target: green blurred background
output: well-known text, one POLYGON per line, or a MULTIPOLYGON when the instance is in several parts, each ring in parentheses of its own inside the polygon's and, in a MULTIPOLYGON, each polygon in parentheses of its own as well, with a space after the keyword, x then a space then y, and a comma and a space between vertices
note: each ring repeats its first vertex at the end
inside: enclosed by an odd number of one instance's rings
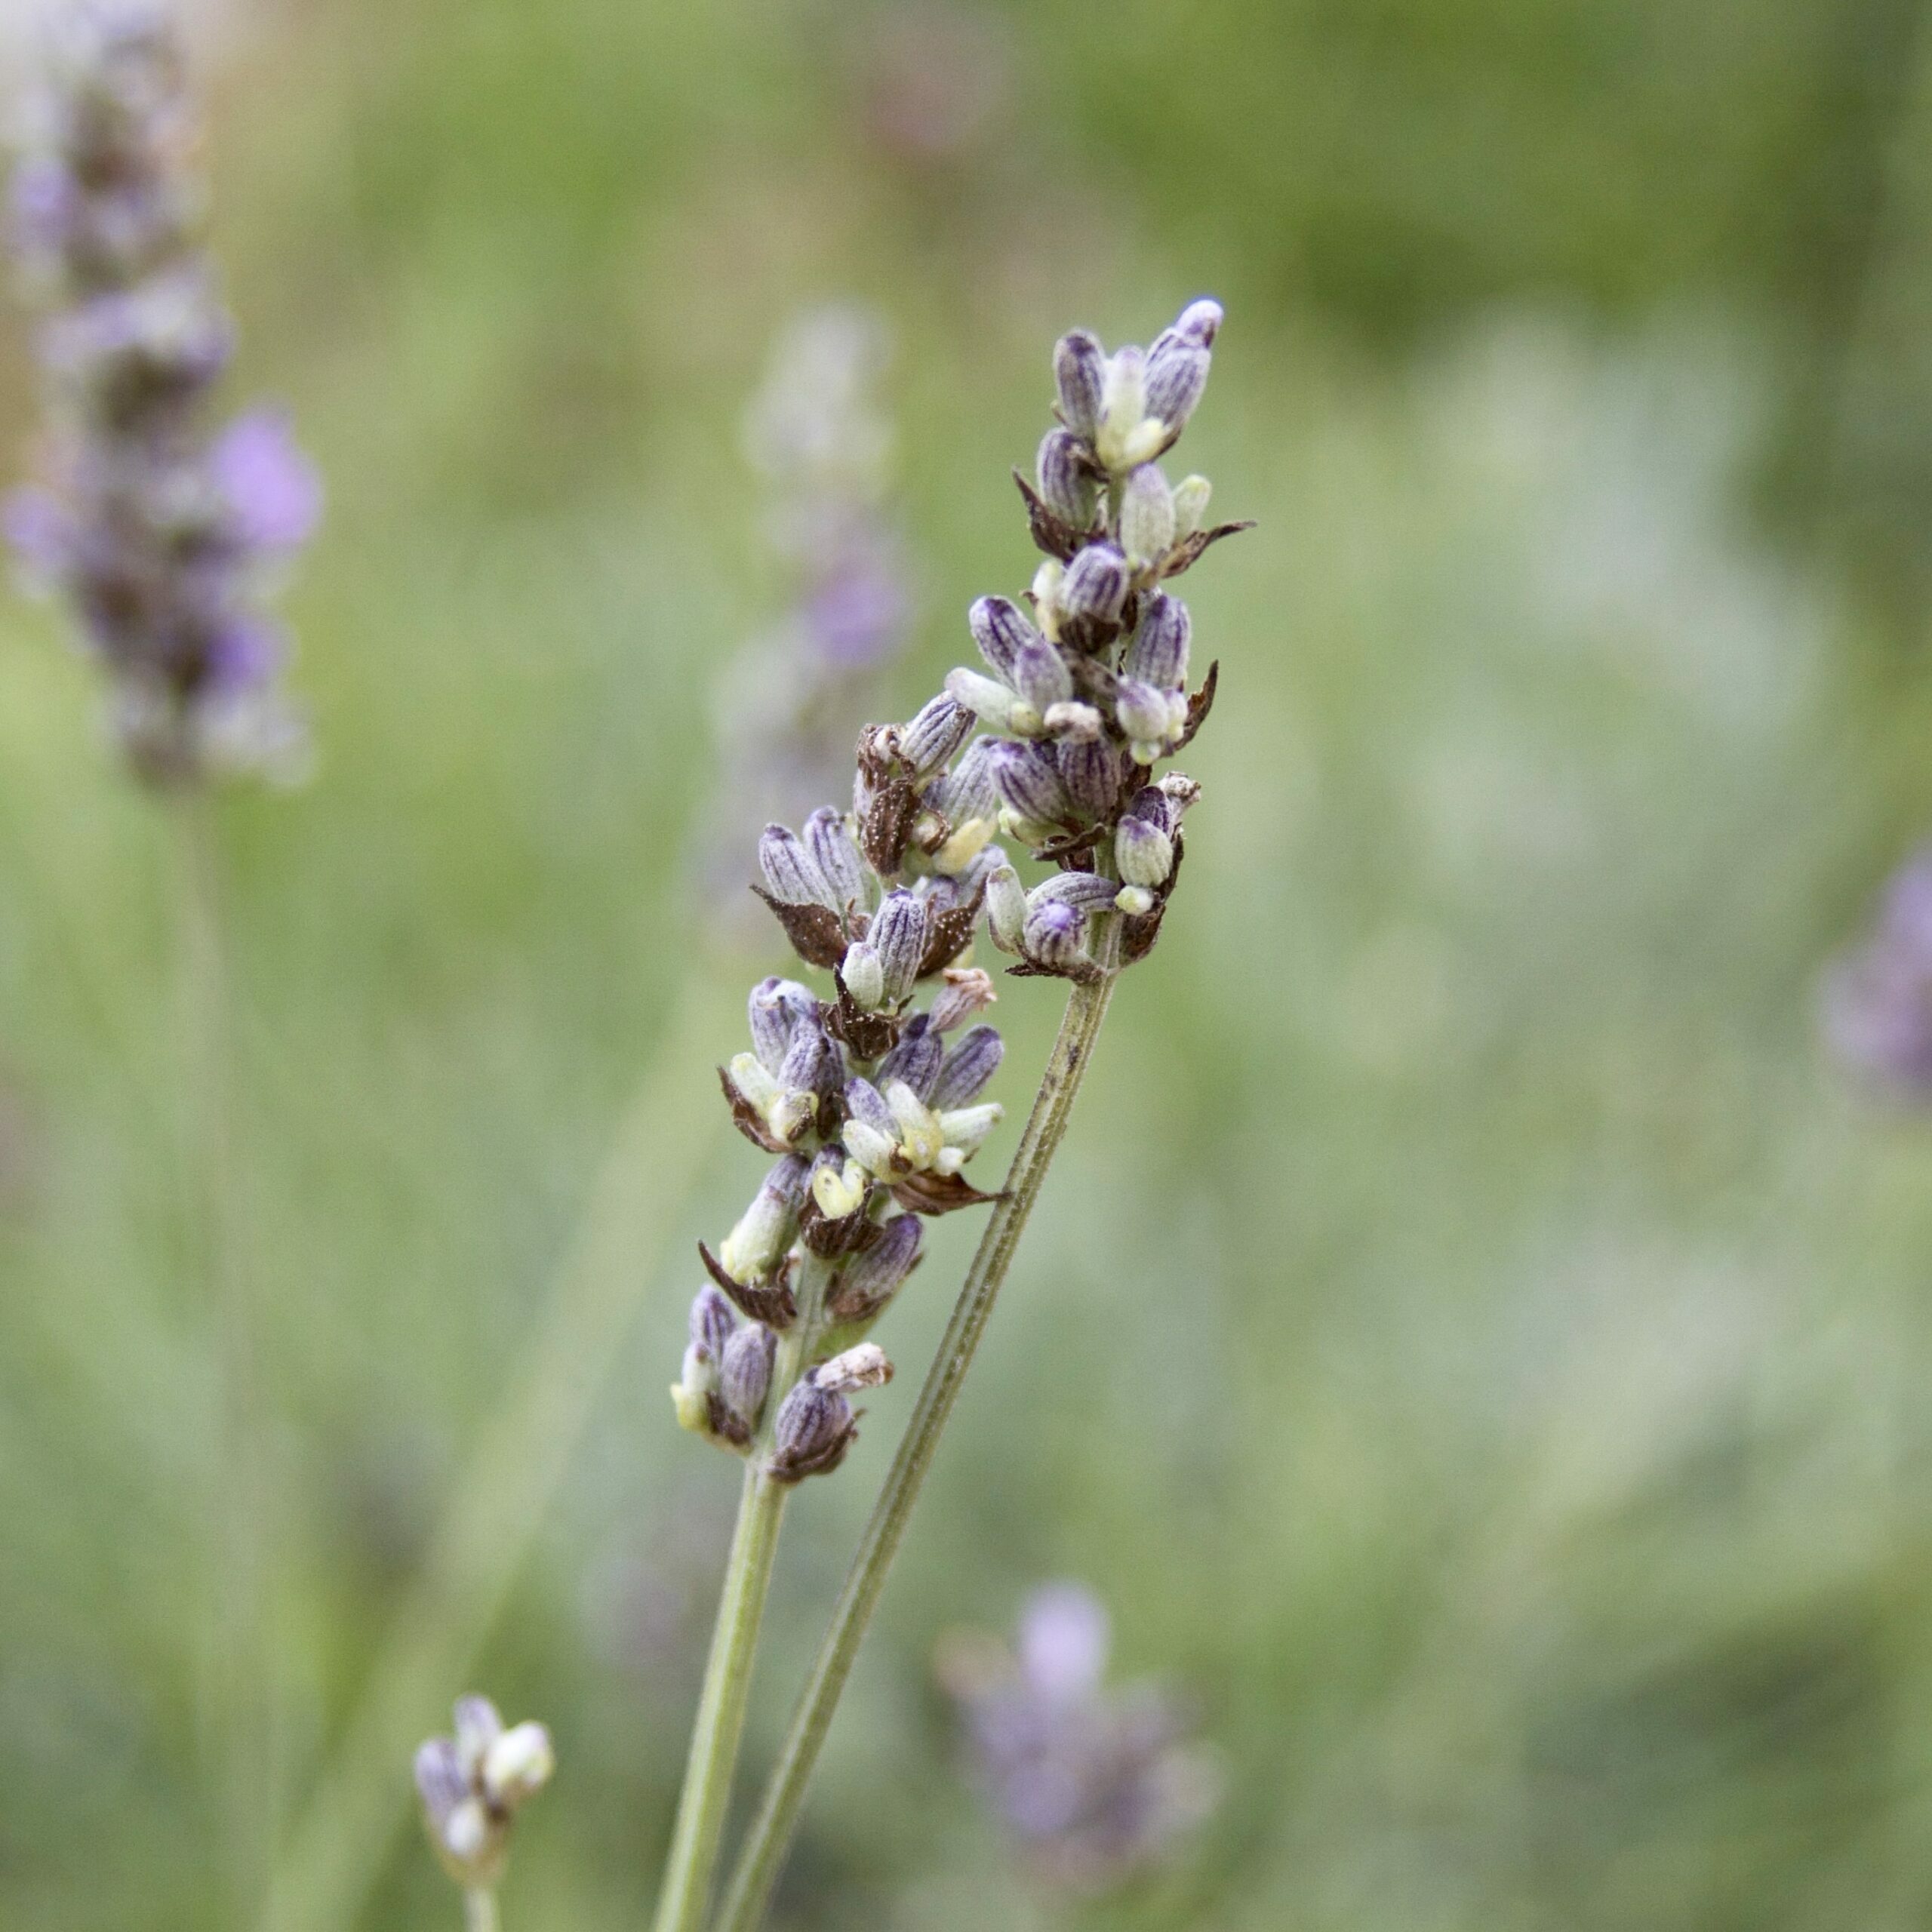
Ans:
MULTIPOLYGON (((243 1062, 242 1176, 271 1320, 278 1650, 292 1835, 472 1444, 515 1384, 616 1121, 660 1051, 702 940, 687 889, 711 771, 709 694, 781 588, 762 557, 737 423, 770 343, 801 303, 872 304, 897 339, 898 510, 919 563, 924 621, 884 703, 901 715, 964 651, 971 598, 1031 568, 1008 469, 1046 422, 1054 335, 1141 340, 1211 289, 1230 318, 1186 454, 1260 530, 1217 551, 1187 585, 1223 703, 1189 764, 1191 865, 1168 934, 1123 990, 1074 1129, 950 1437, 833 1740, 779 1918, 795 1930, 1081 1926, 1416 1932, 1917 1927, 1932 1912, 1932 1140, 1835 1072, 1817 1041, 1820 968, 1932 814, 1932 40, 1916 0, 1088 0, 974 8, 371 0, 242 8, 206 21, 218 234, 245 334, 237 390, 292 405, 331 513, 291 601, 321 755, 314 782, 224 805, 243 1062), (1064 1911, 1029 1890, 972 1799, 930 1666, 949 1625, 1002 1626, 1043 1577, 1080 1577, 1113 1609, 1121 1666, 1192 1688, 1229 1795, 1193 1854, 1161 1881, 1064 1911)), ((17 598, 0 613, 0 1922, 23 1932, 217 1924, 219 1873, 197 1741, 214 1406, 212 1315, 183 1204, 175 918, 166 831, 97 743, 89 669, 17 598)), ((512 1715, 552 1724, 562 1769, 521 1826, 504 1909, 512 1927, 642 1923, 673 1799, 736 1471, 671 1425, 665 1388, 696 1281, 679 1257, 733 1216, 758 1169, 720 1139, 475 1673, 512 1715)), ((866 1437, 838 1479, 802 1493, 789 1527, 749 1749, 761 1764, 912 1396, 913 1377, 875 1398, 866 1437)), ((420 1839, 384 1839, 356 1925, 446 1924, 456 1903, 420 1839)), ((922 1362, 974 1232, 937 1228, 937 1253, 881 1335, 922 1362)), ((1003 1094, 1016 1112, 1057 1017, 1046 982, 1009 982, 1003 1094)), ((732 984, 783 964, 774 934, 716 971, 721 1057, 740 1044, 732 984)), ((5 445, 23 458, 34 414, 19 330, 4 360, 5 445)))

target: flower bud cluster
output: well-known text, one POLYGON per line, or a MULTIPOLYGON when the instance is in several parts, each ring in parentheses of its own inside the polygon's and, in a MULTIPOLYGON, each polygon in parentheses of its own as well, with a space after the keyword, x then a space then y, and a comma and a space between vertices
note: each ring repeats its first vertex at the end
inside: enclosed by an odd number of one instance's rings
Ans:
POLYGON ((998 831, 1063 869, 1059 876, 1028 892, 1010 866, 986 872, 983 882, 993 942, 1023 961, 1015 971, 1088 979, 1102 970, 1090 945, 1097 915, 1124 915, 1120 958, 1133 964, 1153 945, 1181 857, 1180 817, 1198 789, 1177 774, 1154 784, 1152 768, 1190 742, 1212 704, 1215 669, 1189 694, 1192 621, 1186 605, 1164 585, 1191 567, 1211 543, 1244 525, 1204 526, 1210 485, 1199 475, 1171 485, 1161 465, 1202 398, 1223 312, 1205 299, 1191 303, 1149 349, 1128 346, 1109 354, 1084 331, 1063 337, 1054 355, 1058 423, 1039 446, 1035 486, 1020 480, 1041 563, 1029 592, 1029 611, 1001 596, 980 598, 968 619, 983 668, 958 667, 948 677, 947 694, 994 735, 974 741, 964 761, 992 794, 998 831))
POLYGON ((773 975, 753 987, 748 1006, 749 1045, 720 1071, 724 1097, 741 1133, 774 1159, 754 1198, 716 1248, 699 1246, 710 1281, 695 1300, 675 1404, 680 1423, 732 1451, 758 1457, 774 1479, 790 1481, 835 1468, 857 1432, 850 1395, 890 1376, 884 1356, 862 1339, 919 1262, 922 1218, 986 1201, 962 1172, 1001 1117, 1001 1108, 982 1098, 1002 1057, 999 1034, 977 1018, 995 997, 988 974, 961 961, 972 941, 990 875, 1008 868, 992 838, 999 806, 964 708, 941 694, 904 724, 868 727, 860 740, 852 811, 816 811, 797 829, 768 824, 758 841, 759 894, 806 964, 830 976, 826 989, 773 975))
POLYGON ((548 1730, 540 1723, 527 1721, 507 1729, 489 1699, 472 1694, 458 1700, 454 1710, 454 1736, 433 1737, 420 1747, 414 1772, 427 1833, 447 1871, 458 1884, 469 1888, 494 1887, 502 1876, 514 1820, 520 1807, 549 1780, 555 1770, 555 1756, 548 1730))
POLYGON ((1109 1890, 1170 1860, 1218 1801, 1221 1781, 1215 1760, 1191 1740, 1183 1706, 1157 1684, 1109 1691, 1104 1682, 1110 1632, 1105 1607, 1086 1589, 1061 1583, 1038 1589, 1026 1604, 1015 1645, 976 1633, 958 1633, 942 1647, 939 1672, 961 1716, 974 1780, 1041 1881, 1067 1893, 1091 1895, 1109 1890))
POLYGON ((151 783, 179 784, 219 770, 288 771, 302 744, 299 722, 275 688, 288 638, 263 609, 264 592, 311 533, 320 512, 320 485, 276 413, 253 412, 213 434, 205 420, 211 392, 230 358, 234 331, 199 241, 204 194, 189 159, 196 134, 180 47, 165 14, 137 0, 104 0, 51 19, 49 79, 14 180, 14 241, 25 285, 42 318, 36 343, 54 419, 44 476, 8 503, 7 531, 32 582, 66 597, 109 681, 112 722, 131 766, 151 783))

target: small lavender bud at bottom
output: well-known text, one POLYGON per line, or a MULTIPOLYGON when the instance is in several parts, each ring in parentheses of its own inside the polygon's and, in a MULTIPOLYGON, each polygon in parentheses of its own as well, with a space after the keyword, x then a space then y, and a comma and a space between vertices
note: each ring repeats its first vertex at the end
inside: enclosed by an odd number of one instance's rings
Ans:
POLYGON ((989 752, 993 781, 1003 801, 1020 820, 1030 824, 1051 826, 1066 818, 1072 804, 1057 766, 1048 751, 1030 744, 1004 740, 994 742, 989 752))
POLYGON ((838 1291, 840 1300, 866 1312, 875 1312, 901 1286, 918 1257, 922 1241, 921 1223, 917 1216, 905 1214, 886 1223, 877 1240, 849 1262, 838 1291))
POLYGON ((977 600, 969 610, 969 628, 989 668, 1001 678, 1010 678, 1016 651, 1037 635, 1036 630, 1016 605, 1004 597, 985 596, 977 600))
POLYGON ((479 1694, 472 1694, 458 1698, 453 1708, 455 1749, 466 1776, 473 1780, 480 1774, 485 1754, 503 1731, 500 1715, 491 1700, 479 1694))
POLYGON ((894 1367, 882 1349, 875 1343, 865 1343, 845 1351, 818 1366, 811 1373, 811 1381, 820 1390, 829 1395, 845 1395, 864 1389, 883 1386, 891 1380, 894 1367))
POLYGON ((491 1802, 501 1808, 512 1808, 545 1785, 554 1773, 556 1758, 548 1728, 539 1722, 525 1721, 503 1732, 488 1749, 481 1768, 481 1781, 491 1802))

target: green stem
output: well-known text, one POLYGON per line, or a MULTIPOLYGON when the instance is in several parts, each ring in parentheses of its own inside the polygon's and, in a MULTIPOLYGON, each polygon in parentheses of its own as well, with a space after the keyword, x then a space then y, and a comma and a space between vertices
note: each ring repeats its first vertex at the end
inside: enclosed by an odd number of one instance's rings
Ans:
POLYGON ((780 1340, 762 1428, 752 1447, 655 1921, 655 1932, 702 1932, 735 1773, 762 1618, 785 1504, 793 1485, 774 1481, 763 1470, 779 1406, 811 1358, 826 1293, 837 1265, 808 1254, 800 1272, 798 1317, 780 1340))
POLYGON ((235 1923, 251 1924, 266 1881, 273 1841, 277 1778, 272 1652, 267 1591, 272 1472, 262 1377, 260 1315, 247 1256, 236 1159, 232 998, 211 801, 196 789, 172 801, 179 860, 182 988, 197 1260, 208 1283, 217 1331, 218 1420, 215 1438, 211 1679, 219 1769, 220 1816, 235 1923))
POLYGON ((463 1895, 466 1932, 500 1932, 500 1920, 496 1893, 494 1887, 479 1886, 465 1888, 463 1895))
POLYGON ((658 1268, 663 1244, 716 1137, 721 1113, 714 1103, 698 1106, 712 1077, 709 1044, 725 1020, 720 974, 709 967, 688 977, 672 1002, 654 1057, 616 1128, 577 1231, 552 1278, 518 1381, 493 1407, 420 1568, 394 1614, 338 1744, 278 1866, 263 1932, 338 1932, 354 1924, 383 1870, 387 1848, 411 1810, 406 1768, 412 1749, 471 1674, 592 1414, 658 1268))
POLYGON ((1109 915, 1094 950, 1106 970, 1094 983, 1073 986, 1054 1047, 1001 1197, 992 1210, 940 1345, 861 1542, 740 1857, 712 1932, 752 1932, 761 1920, 801 1809, 808 1783, 927 1472, 1054 1155, 1062 1140, 1112 993, 1118 943, 1118 920, 1109 915))

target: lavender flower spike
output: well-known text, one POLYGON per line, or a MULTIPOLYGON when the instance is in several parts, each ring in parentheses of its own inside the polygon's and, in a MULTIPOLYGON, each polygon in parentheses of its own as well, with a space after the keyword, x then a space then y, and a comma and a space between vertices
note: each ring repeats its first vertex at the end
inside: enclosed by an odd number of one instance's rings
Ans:
POLYGON ((27 294, 42 315, 35 342, 52 420, 45 474, 7 506, 6 529, 30 582, 66 598, 109 681, 110 716, 130 766, 148 783, 174 786, 240 770, 287 777, 297 771, 304 733, 276 686, 288 644, 263 607, 270 577, 309 538, 321 513, 321 485, 278 413, 257 411, 214 432, 206 420, 211 392, 229 359, 232 330, 199 242, 202 186, 190 167, 194 118, 180 46, 163 11, 119 0, 63 11, 54 23, 49 72, 14 186, 14 245, 27 294))
POLYGON ((1109 1892, 1171 1860, 1217 1803, 1221 1781, 1214 1758, 1189 1740, 1182 1708, 1171 1694, 1155 1685, 1109 1694, 1103 1686, 1109 1646, 1108 1617, 1097 1599, 1078 1585, 1058 1584, 1038 1589, 1026 1604, 1012 1650, 992 1639, 962 1633, 942 1646, 939 1673, 960 1711, 974 1783, 1015 1840, 1038 1881, 1053 1890, 1085 1897, 1109 1892))
POLYGON ((549 1733, 541 1723, 525 1722, 506 1728, 489 1700, 472 1695, 457 1701, 453 1734, 426 1740, 416 1755, 414 1774, 426 1832, 451 1878, 469 1891, 492 1890, 500 1879, 507 1860, 512 1830, 518 1810, 553 1776, 555 1761, 549 1733))

